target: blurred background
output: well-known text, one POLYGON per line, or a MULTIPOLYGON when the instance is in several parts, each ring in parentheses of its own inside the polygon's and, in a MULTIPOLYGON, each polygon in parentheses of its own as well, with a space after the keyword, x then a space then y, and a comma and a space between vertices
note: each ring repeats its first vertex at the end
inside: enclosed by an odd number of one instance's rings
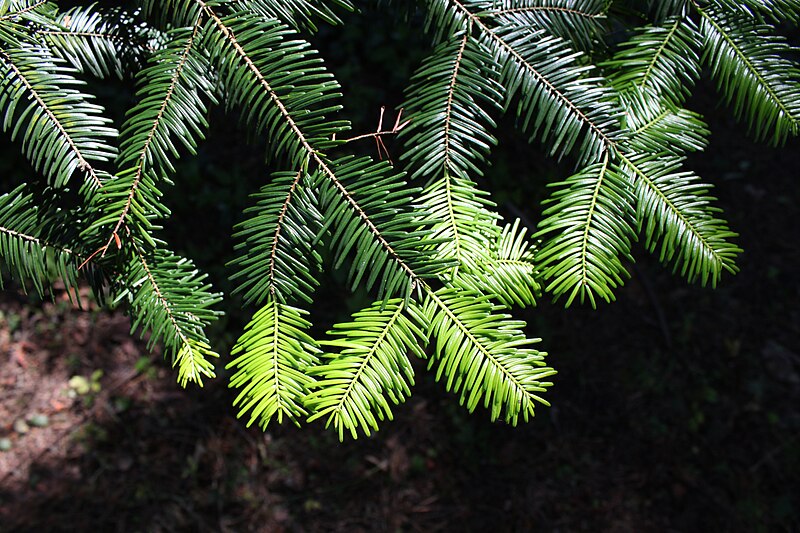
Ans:
MULTIPOLYGON (((544 298, 535 309, 517 310, 559 374, 535 420, 515 428, 489 422, 485 411, 469 414, 419 364, 414 395, 374 437, 341 443, 322 426, 272 426, 265 432, 237 420, 222 360, 218 379, 201 389, 180 390, 170 366, 132 335, 123 309, 75 308, 63 290, 43 302, 9 281, 0 296, 0 531, 727 531, 800 531, 800 308, 798 233, 800 140, 777 149, 752 142, 705 80, 686 106, 705 115, 712 132, 710 148, 687 163, 711 184, 742 249, 739 275, 725 277, 717 289, 689 285, 644 250, 636 248, 631 278, 611 306, 565 308, 544 298)), ((174 214, 165 224, 163 238, 209 273, 216 289, 231 293, 225 263, 234 257, 231 233, 253 193, 269 178, 263 141, 245 132, 236 115, 217 108, 211 112, 212 130, 196 157, 184 157, 165 201, 174 214)), ((419 20, 402 21, 366 8, 361 15, 345 15, 345 31, 324 27, 312 40, 343 87, 345 114, 358 134, 374 131, 381 105, 391 121, 403 98, 403 86, 430 47, 419 20)), ((513 129, 513 120, 503 118, 497 130, 500 143, 480 185, 491 192, 502 214, 536 225, 548 182, 569 176, 574 164, 550 159, 513 129)), ((324 281, 312 312, 320 332, 358 306, 370 296, 348 292, 335 272, 324 281)), ((252 314, 233 296, 224 303, 227 315, 210 331, 224 355, 252 314)), ((5 192, 31 172, 6 136, 0 140, 0 182, 5 192)), ((120 122, 135 98, 128 82, 107 82, 100 87, 99 99, 120 122)), ((358 150, 376 154, 369 140, 358 150)), ((392 156, 401 152, 391 141, 386 143, 392 156)))

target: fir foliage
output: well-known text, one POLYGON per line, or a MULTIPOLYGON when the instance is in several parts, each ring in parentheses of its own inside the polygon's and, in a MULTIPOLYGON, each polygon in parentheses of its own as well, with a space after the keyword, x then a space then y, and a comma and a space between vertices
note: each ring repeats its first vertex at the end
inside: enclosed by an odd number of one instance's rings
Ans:
POLYGON ((756 139, 778 144, 800 132, 800 75, 795 52, 776 25, 800 22, 800 4, 794 0, 669 0, 427 0, 377 3, 389 18, 423 20, 432 47, 407 84, 403 118, 390 130, 350 137, 350 124, 341 118, 342 89, 308 38, 322 25, 336 26, 361 3, 348 0, 141 0, 134 12, 88 4, 66 10, 47 0, 0 0, 0 114, 4 136, 29 160, 36 175, 5 177, 15 181, 0 192, 0 268, 44 296, 57 278, 72 289, 87 281, 97 295, 126 303, 133 330, 164 346, 182 386, 214 377, 217 355, 206 329, 221 313, 222 295, 214 291, 192 261, 170 251, 159 234, 170 213, 164 188, 181 182, 176 161, 194 154, 207 135, 211 107, 224 106, 242 116, 242 128, 267 144, 253 147, 267 157, 263 180, 235 229, 237 257, 227 266, 245 305, 256 310, 227 359, 240 416, 264 428, 271 422, 323 420, 342 437, 372 434, 412 392, 419 359, 468 410, 485 409, 491 419, 513 424, 533 417, 555 375, 525 324, 513 318, 513 307, 534 306, 544 291, 566 303, 611 301, 626 279, 636 241, 690 281, 713 285, 736 270, 737 245, 705 182, 685 165, 685 154, 704 150, 711 135, 701 116, 685 107, 705 64, 724 100, 756 139), (498 117, 510 113, 519 133, 562 162, 566 178, 556 179, 535 228, 525 228, 520 220, 505 220, 484 186, 484 170, 495 146, 498 117), (373 302, 318 339, 311 321, 320 283, 338 277, 373 302), (110 77, 135 85, 136 97, 119 129, 93 98, 92 79, 110 77), (355 154, 357 140, 398 133, 401 153, 394 164, 355 154))
POLYGON ((68 287, 77 287, 79 277, 78 268, 83 258, 56 238, 65 236, 55 234, 54 229, 66 221, 63 216, 38 206, 32 193, 28 191, 26 185, 20 185, 16 189, 0 196, 0 250, 3 260, 3 266, 26 287, 31 283, 41 297, 45 294, 48 283, 55 276, 63 280, 68 287))

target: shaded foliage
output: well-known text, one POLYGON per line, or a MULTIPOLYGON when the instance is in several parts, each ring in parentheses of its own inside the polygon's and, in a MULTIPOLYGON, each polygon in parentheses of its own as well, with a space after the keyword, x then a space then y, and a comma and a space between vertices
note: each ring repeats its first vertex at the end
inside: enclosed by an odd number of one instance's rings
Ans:
POLYGON ((522 323, 507 312, 512 305, 533 306, 543 289, 566 302, 612 300, 627 277, 636 239, 689 280, 716 286, 724 272, 735 273, 738 245, 701 179, 683 167, 683 154, 705 148, 708 131, 700 116, 683 108, 705 61, 735 117, 745 120, 755 137, 780 144, 800 128, 800 73, 772 20, 793 14, 794 2, 750 2, 742 8, 727 2, 640 3, 641 12, 655 11, 649 24, 631 23, 630 10, 609 2, 545 0, 425 0, 413 8, 380 3, 387 13, 419 10, 434 46, 411 79, 406 94, 406 118, 390 129, 353 137, 341 113, 341 87, 307 37, 321 23, 336 25, 353 4, 312 0, 143 0, 140 13, 82 7, 62 13, 53 2, 0 1, 3 128, 40 175, 28 181, 45 184, 35 199, 16 189, 0 198, 8 208, 0 222, 2 260, 17 277, 44 293, 51 276, 42 262, 53 259, 56 273, 74 289, 79 271, 86 270, 96 292, 127 302, 134 326, 164 345, 183 385, 213 376, 214 350, 206 328, 220 315, 214 308, 221 298, 189 260, 168 250, 160 228, 170 216, 163 189, 180 180, 178 161, 195 152, 207 132, 209 108, 221 103, 240 114, 243 129, 265 142, 272 177, 261 187, 238 230, 238 257, 229 266, 246 303, 261 307, 233 349, 239 412, 265 428, 270 421, 327 419, 343 435, 370 434, 410 392, 413 379, 408 355, 421 357, 470 411, 483 404, 493 420, 529 420, 554 374, 522 323), (517 220, 506 222, 478 183, 494 146, 498 115, 513 116, 519 131, 551 156, 577 164, 570 177, 557 183, 532 241, 517 220), (333 325, 329 340, 318 339, 307 316, 324 274, 333 272, 370 300, 350 320, 333 325), (138 65, 136 101, 118 133, 88 91, 74 89, 88 75, 123 75, 131 62, 138 65), (384 136, 399 133, 403 149, 396 165, 355 154, 358 139, 374 138, 380 153, 384 136), (49 207, 48 196, 67 189, 79 193, 70 208, 49 207), (621 43, 605 43, 609 21, 628 29, 621 43), (47 224, 64 219, 70 230, 60 234, 47 224))

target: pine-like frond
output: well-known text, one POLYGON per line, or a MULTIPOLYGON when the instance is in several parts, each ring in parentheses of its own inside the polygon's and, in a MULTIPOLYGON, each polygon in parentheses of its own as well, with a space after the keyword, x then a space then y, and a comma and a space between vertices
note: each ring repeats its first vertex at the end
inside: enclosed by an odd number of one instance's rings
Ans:
POLYGON ((236 2, 238 9, 253 11, 266 17, 278 19, 290 25, 298 30, 305 29, 316 31, 315 19, 319 19, 331 25, 339 25, 341 21, 331 6, 353 12, 355 8, 350 0, 283 0, 279 1, 271 0, 240 0, 236 2))
POLYGON ((313 246, 322 229, 322 215, 318 209, 318 199, 311 187, 314 180, 303 172, 274 174, 271 180, 256 196, 257 204, 244 212, 251 217, 239 225, 236 236, 241 242, 235 247, 241 255, 232 264, 238 268, 232 279, 243 278, 237 290, 244 292, 244 301, 260 304, 268 298, 285 303, 301 299, 311 303, 311 294, 318 284, 314 274, 319 271, 322 260, 313 246))
POLYGON ((210 292, 210 286, 204 283, 206 275, 199 272, 190 261, 161 248, 146 252, 134 244, 126 249, 130 250, 118 300, 128 300, 132 317, 132 331, 140 327, 142 335, 150 332, 149 346, 161 341, 178 370, 178 383, 185 387, 188 382, 194 382, 201 386, 203 377, 215 377, 210 359, 220 357, 210 347, 204 329, 220 315, 211 308, 222 299, 220 294, 210 292))
POLYGON ((433 33, 434 41, 438 43, 449 39, 453 36, 468 31, 471 14, 461 3, 448 0, 425 0, 426 7, 425 12, 425 31, 433 33))
POLYGON ((767 139, 774 144, 781 144, 788 136, 800 134, 800 71, 794 63, 784 57, 794 52, 783 38, 775 34, 774 28, 742 14, 731 13, 712 7, 698 9, 701 17, 701 31, 704 41, 704 59, 710 66, 718 87, 727 103, 733 103, 733 109, 737 118, 746 120, 749 128, 757 139, 767 139))
POLYGON ((324 67, 318 54, 291 29, 275 20, 244 12, 223 16, 207 7, 205 11, 209 17, 204 45, 212 53, 212 63, 219 68, 221 80, 227 92, 229 105, 235 105, 247 110, 245 115, 248 125, 266 134, 271 152, 290 168, 303 169, 311 162, 322 163, 321 153, 337 144, 332 138, 346 127, 346 123, 329 119, 326 115, 339 110, 341 106, 330 101, 341 97, 338 84, 324 67))
POLYGON ((161 27, 165 29, 188 27, 192 26, 197 19, 205 5, 212 2, 209 1, 205 2, 198 0, 140 0, 141 11, 143 16, 149 20, 153 20, 161 27))
POLYGON ((708 282, 715 286, 724 271, 736 273, 735 257, 742 251, 728 240, 737 236, 730 231, 724 221, 715 216, 720 210, 710 205, 714 199, 708 196, 709 186, 702 183, 693 172, 679 171, 683 158, 645 154, 632 157, 621 156, 620 172, 629 173, 635 185, 636 206, 636 217, 639 230, 645 236, 645 244, 651 252, 658 248, 661 262, 674 262, 674 270, 679 272, 691 282, 698 280, 705 286, 708 282))
POLYGON ((116 156, 116 150, 109 142, 117 136, 116 130, 109 126, 111 120, 103 116, 103 108, 89 102, 92 97, 74 88, 84 83, 75 78, 76 71, 54 56, 45 48, 24 45, 17 49, 0 50, 0 109, 3 130, 11 133, 12 140, 19 139, 24 153, 36 170, 44 174, 52 186, 63 189, 76 171, 80 171, 91 185, 99 186, 106 175, 93 166, 116 156))
POLYGON ((490 410, 492 420, 502 419, 515 426, 521 415, 524 422, 534 416, 535 403, 549 404, 539 396, 551 383, 542 380, 555 374, 554 369, 544 366, 545 354, 530 347, 539 340, 526 338, 522 330, 524 322, 513 320, 488 301, 488 297, 469 291, 446 288, 435 292, 428 289, 423 311, 429 325, 427 330, 433 341, 434 353, 430 360, 430 367, 436 367, 436 380, 446 379, 446 389, 460 394, 460 402, 471 412, 481 403, 490 410))
POLYGON ((479 16, 492 18, 501 25, 507 24, 544 30, 571 43, 578 49, 588 50, 597 44, 602 29, 608 2, 604 0, 484 0, 470 3, 480 10, 479 16))
POLYGON ((295 168, 319 171, 321 207, 326 226, 331 232, 331 245, 335 251, 337 267, 341 265, 351 250, 356 251, 350 271, 350 281, 355 287, 364 279, 368 289, 380 280, 379 297, 401 293, 407 295, 416 278, 434 275, 441 267, 420 248, 420 241, 427 232, 422 228, 425 212, 416 212, 411 199, 415 192, 385 163, 376 164, 367 158, 345 157, 329 161, 323 151, 336 145, 335 134, 342 131, 346 123, 327 119, 325 115, 336 111, 341 107, 328 101, 339 97, 338 85, 323 67, 317 53, 311 50, 306 42, 294 39, 295 33, 284 25, 244 13, 223 17, 210 9, 205 9, 210 18, 206 46, 214 51, 213 60, 220 66, 223 82, 232 102, 249 110, 248 121, 268 136, 272 151, 279 154, 295 168))
POLYGON ((150 38, 146 27, 136 22, 132 15, 118 8, 113 8, 100 11, 94 6, 85 7, 79 6, 60 13, 50 24, 37 30, 35 35, 50 47, 57 56, 66 60, 80 72, 87 72, 97 77, 104 78, 113 75, 122 79, 125 67, 140 62, 145 56, 150 38))
POLYGON ((210 66, 205 52, 199 42, 202 19, 198 17, 193 26, 173 30, 164 34, 164 44, 152 57, 149 66, 138 73, 137 105, 130 110, 122 132, 121 152, 116 164, 122 169, 133 168, 141 165, 152 169, 160 174, 168 174, 174 172, 173 160, 177 158, 179 147, 183 147, 193 154, 207 127, 205 99, 215 104, 213 81, 209 76, 210 66))
POLYGON ((166 208, 161 201, 162 183, 171 183, 170 175, 174 173, 174 160, 179 157, 181 147, 193 154, 207 127, 205 101, 214 101, 214 88, 208 75, 209 63, 199 44, 200 18, 193 27, 176 29, 166 33, 166 43, 153 56, 149 65, 139 73, 138 103, 129 113, 121 134, 121 151, 116 163, 119 170, 114 180, 107 182, 96 197, 95 207, 100 211, 87 233, 99 231, 107 249, 113 240, 125 236, 121 229, 129 229, 153 245, 152 239, 148 234, 152 227, 152 220, 167 214, 166 208))
POLYGON ((0 11, 4 11, 0 17, 0 21, 22 21, 37 24, 45 24, 56 16, 58 12, 58 7, 55 2, 44 0, 3 0, 0 4, 0 11))
POLYGON ((444 175, 423 190, 419 203, 428 210, 432 221, 430 239, 435 243, 436 257, 453 263, 453 275, 462 266, 470 270, 477 270, 480 263, 488 261, 491 245, 498 235, 499 229, 495 223, 499 216, 488 209, 494 205, 487 199, 488 194, 479 189, 476 183, 468 178, 463 178, 446 171, 444 175))
POLYGON ((627 131, 627 137, 624 146, 626 151, 674 154, 681 155, 688 152, 701 151, 707 146, 710 133, 701 115, 674 105, 644 91, 632 88, 620 94, 623 106, 626 110, 624 125, 627 131))
POLYGON ((238 418, 250 411, 248 426, 257 420, 263 429, 275 418, 279 424, 286 418, 296 423, 308 414, 302 403, 315 379, 308 375, 309 368, 317 362, 320 351, 315 342, 307 333, 311 325, 306 318, 306 311, 278 302, 269 296, 264 305, 255 315, 233 349, 234 359, 225 367, 237 369, 230 382, 230 387, 242 388, 234 402, 240 409, 238 418))
POLYGON ((655 20, 659 23, 663 25, 663 21, 670 18, 677 17, 685 17, 689 10, 689 0, 647 0, 647 11, 652 14, 655 20))
POLYGON ((682 103, 690 93, 691 88, 700 76, 700 62, 699 51, 701 44, 701 36, 696 26, 688 16, 667 18, 658 26, 648 26, 636 29, 630 39, 621 44, 612 59, 603 64, 613 85, 620 91, 631 89, 653 92, 656 98, 661 97, 676 105, 682 103))
POLYGON ((724 8, 724 9, 746 15, 753 18, 767 18, 777 23, 780 23, 787 20, 796 24, 800 21, 800 0, 714 0, 713 3, 724 8))
POLYGON ((438 253, 439 257, 474 266, 487 255, 488 248, 498 233, 495 222, 498 216, 489 209, 492 205, 469 176, 482 174, 481 166, 496 141, 488 129, 496 124, 481 104, 499 110, 502 100, 502 88, 493 78, 497 68, 488 52, 464 34, 439 45, 415 73, 403 108, 409 112, 409 125, 399 133, 407 148, 402 157, 412 169, 412 179, 425 179, 426 185, 419 203, 430 210, 434 221, 430 238, 439 240, 438 253))
POLYGON ((30 0, 22 1, 0 0, 0 44, 0 49, 19 47, 21 43, 29 42, 30 32, 30 23, 48 23, 48 14, 52 15, 56 10, 54 3, 30 0))
POLYGON ((630 258, 630 243, 635 236, 633 232, 633 199, 629 177, 611 168, 607 157, 604 162, 591 165, 563 182, 555 185, 558 189, 548 201, 550 205, 544 212, 546 218, 540 222, 536 237, 547 237, 535 258, 547 288, 556 297, 567 295, 566 306, 570 305, 577 296, 582 303, 587 298, 594 308, 597 296, 610 303, 614 298, 613 291, 628 275, 622 261, 630 258))
MULTIPOLYGON (((44 209, 23 184, 12 191, 0 196, 0 270, 6 270, 20 282, 25 289, 31 283, 40 296, 44 295, 51 282, 55 279, 61 279, 67 287, 76 288, 79 276, 78 267, 84 260, 80 253, 73 250, 57 241, 58 230, 63 228, 65 221, 44 209)), ((0 275, 0 288, 2 288, 2 275, 0 275)))
POLYGON ((318 378, 313 391, 306 399, 306 405, 312 411, 308 421, 325 418, 328 426, 333 425, 342 441, 346 430, 356 439, 360 431, 369 436, 372 430, 378 430, 378 420, 392 419, 390 402, 399 405, 410 393, 410 388, 414 383, 414 373, 408 357, 410 353, 424 358, 420 345, 425 337, 420 321, 424 319, 411 300, 394 299, 375 303, 370 307, 354 314, 351 322, 336 324, 328 334, 334 337, 321 343, 337 352, 323 354, 323 364, 312 369, 311 373, 318 378))
POLYGON ((402 158, 408 161, 412 179, 423 178, 428 184, 439 178, 444 171, 462 178, 482 174, 481 165, 497 141, 488 129, 495 127, 495 122, 485 108, 501 110, 503 99, 503 89, 496 80, 498 66, 488 51, 472 40, 465 32, 437 46, 412 77, 403 109, 407 112, 410 122, 399 134, 407 148, 402 158))
POLYGON ((483 294, 489 294, 506 307, 517 305, 523 307, 536 305, 536 299, 541 292, 541 287, 537 280, 538 276, 535 259, 535 248, 526 235, 527 230, 518 219, 512 224, 506 224, 496 241, 491 246, 488 260, 478 265, 473 269, 463 268, 449 281, 451 285, 483 294))
POLYGON ((57 1, 0 0, 0 114, 4 128, 46 180, 41 187, 20 188, 0 197, 0 268, 42 293, 55 276, 74 288, 79 274, 88 276, 94 288, 128 302, 134 326, 153 343, 164 343, 182 385, 214 375, 214 356, 205 331, 218 314, 212 309, 219 299, 192 263, 166 250, 153 232, 169 213, 160 189, 174 178, 177 157, 196 149, 207 128, 207 105, 219 99, 241 116, 248 135, 267 140, 267 157, 283 170, 266 179, 237 228, 237 258, 232 263, 243 299, 259 308, 234 348, 230 365, 239 415, 266 428, 270 421, 326 420, 340 435, 370 435, 410 393, 415 378, 409 355, 420 356, 469 410, 484 405, 493 418, 513 423, 530 418, 553 374, 522 323, 505 314, 506 307, 534 305, 542 289, 567 302, 611 300, 626 276, 632 242, 640 235, 646 247, 691 281, 716 284, 725 271, 736 272, 734 235, 720 219, 708 189, 694 173, 680 169, 685 152, 704 149, 708 132, 699 116, 681 107, 700 73, 700 48, 725 96, 758 136, 778 143, 800 131, 800 75, 795 52, 768 23, 800 22, 800 0, 670 0, 615 3, 609 0, 397 0, 394 5, 416 24, 421 6, 435 46, 412 79, 403 107, 410 122, 373 135, 401 133, 409 175, 366 157, 341 155, 348 123, 339 119, 341 88, 301 32, 313 32, 320 23, 338 24, 340 11, 355 9, 353 0, 141 0, 135 15, 101 6, 59 11, 57 1), (521 131, 557 158, 574 157, 582 170, 556 186, 537 233, 529 240, 519 220, 502 228, 489 197, 476 184, 495 142, 493 113, 513 110, 521 131), (331 341, 318 342, 310 336, 309 312, 292 306, 299 300, 312 303, 324 244, 331 269, 347 270, 350 288, 367 291, 378 301, 330 330, 331 341), (136 64, 138 99, 119 136, 79 86, 82 73, 104 76, 131 71, 128 54, 150 59, 136 64), (624 40, 611 60, 595 68, 602 31, 610 42, 624 40), (655 14, 653 25, 631 29, 629 21, 646 19, 655 14), (113 176, 101 169, 113 157, 118 170, 113 176), (604 28, 606 11, 622 15, 604 28), (69 181, 86 174, 81 187, 69 181))
POLYGON ((331 167, 336 169, 335 181, 321 176, 320 185, 321 208, 326 226, 331 233, 329 243, 335 253, 335 268, 340 267, 349 256, 353 256, 348 278, 353 288, 362 285, 368 289, 378 285, 379 298, 409 295, 414 285, 419 279, 433 277, 452 264, 435 257, 431 251, 423 249, 430 232, 424 225, 429 218, 424 209, 414 203, 413 196, 418 190, 410 187, 386 162, 377 163, 368 158, 346 156, 332 162, 331 167))
POLYGON ((479 30, 480 41, 494 52, 496 61, 502 66, 500 81, 506 88, 506 108, 515 101, 521 129, 533 138, 541 138, 550 154, 561 157, 573 151, 581 164, 599 161, 617 138, 621 112, 614 93, 601 78, 589 77, 594 69, 578 61, 580 54, 571 50, 565 40, 539 32, 532 35, 528 29, 511 26, 490 28, 477 19, 474 23, 479 30))

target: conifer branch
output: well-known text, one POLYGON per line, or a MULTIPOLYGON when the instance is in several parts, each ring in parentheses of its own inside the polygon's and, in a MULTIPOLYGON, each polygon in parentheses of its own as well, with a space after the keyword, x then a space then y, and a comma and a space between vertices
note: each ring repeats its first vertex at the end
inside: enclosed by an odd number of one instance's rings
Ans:
POLYGON ((648 63, 641 78, 637 83, 640 89, 644 89, 650 83, 652 75, 660 58, 662 57, 670 42, 675 35, 682 21, 680 18, 675 18, 673 24, 668 28, 666 36, 665 36, 648 63))
POLYGON ((0 16, 0 21, 13 19, 30 12, 34 11, 38 8, 47 3, 47 0, 39 0, 33 4, 17 11, 11 12, 6 15, 0 16))
POLYGON ((452 76, 448 86, 444 122, 444 179, 446 186, 448 224, 451 229, 453 238, 453 247, 457 261, 462 265, 463 259, 462 240, 455 212, 451 176, 451 150, 451 125, 453 110, 453 100, 459 72, 461 67, 464 51, 469 40, 469 34, 465 33, 460 42, 454 63, 452 76))
POLYGON ((81 171, 85 171, 97 187, 102 187, 102 182, 94 168, 87 160, 78 144, 57 114, 52 110, 50 106, 33 84, 29 81, 27 77, 14 63, 11 57, 5 52, 0 49, 0 58, 17 79, 24 85, 26 89, 39 106, 67 144, 77 159, 78 167, 81 171))
POLYGON ((0 232, 14 238, 34 244, 44 249, 49 248, 68 255, 75 257, 76 261, 82 259, 80 255, 71 249, 69 248, 54 244, 31 235, 13 230, 2 226, 0 226, 0 232))
POLYGON ((800 74, 793 48, 776 31, 773 22, 798 22, 797 0, 646 1, 640 27, 631 27, 619 9, 608 0, 425 0, 415 3, 378 2, 383 9, 421 9, 435 45, 413 73, 393 126, 385 126, 382 106, 376 130, 356 135, 340 114, 343 90, 307 38, 319 21, 340 24, 335 8, 354 9, 351 0, 140 0, 142 22, 122 10, 84 7, 60 11, 53 1, 0 2, 0 125, 35 168, 30 183, 0 197, 0 259, 4 270, 43 294, 58 276, 71 288, 84 273, 98 297, 108 293, 128 302, 133 328, 166 348, 182 385, 214 376, 214 352, 205 331, 219 313, 213 307, 221 300, 190 261, 167 250, 156 232, 170 213, 160 186, 171 183, 184 150, 196 155, 217 103, 235 111, 249 136, 265 140, 269 168, 234 231, 236 257, 227 266, 244 303, 257 308, 232 350, 230 385, 238 389, 234 404, 248 423, 326 421, 341 437, 369 435, 409 396, 416 377, 411 355, 427 361, 429 371, 471 411, 482 405, 492 418, 513 424, 533 417, 554 372, 508 307, 535 305, 544 290, 565 303, 611 301, 627 276, 636 240, 688 280, 715 285, 726 272, 734 274, 739 247, 699 175, 682 168, 685 154, 704 149, 709 133, 700 115, 682 107, 706 63, 723 97, 758 136, 778 144, 800 132, 800 74), (490 195, 477 186, 496 143, 496 115, 509 112, 521 132, 552 156, 576 160, 578 169, 555 186, 532 238, 519 220, 503 222, 490 195), (369 296, 371 303, 329 329, 326 338, 312 339, 309 311, 294 305, 312 306, 325 268, 358 295, 347 303, 369 296), (147 64, 136 73, 136 98, 118 135, 104 109, 92 103, 81 74, 126 76, 134 65, 147 64), (354 141, 375 141, 379 158, 351 155, 354 141), (402 149, 396 171, 383 140, 396 134, 402 149), (99 164, 113 159, 117 168, 113 177, 99 164), (79 169, 84 182, 79 188, 68 183, 79 169))
POLYGON ((505 15, 519 13, 530 13, 545 12, 566 13, 591 19, 602 18, 606 15, 602 13, 594 13, 578 9, 559 6, 550 6, 543 5, 539 6, 516 7, 506 8, 493 8, 476 14, 477 17, 481 17, 505 15))
POLYGON ((151 146, 162 124, 167 108, 172 102, 175 91, 188 61, 190 52, 194 46, 202 23, 202 17, 200 13, 192 26, 192 30, 176 65, 168 87, 150 128, 140 149, 139 155, 134 167, 133 176, 129 191, 106 244, 102 248, 102 256, 106 253, 112 243, 116 241, 119 249, 120 232, 126 222, 135 198, 139 192, 139 190, 148 160, 152 157, 150 153, 151 146))
POLYGON ((478 15, 473 13, 459 0, 450 0, 481 32, 491 41, 495 43, 521 65, 534 77, 545 86, 546 90, 556 97, 570 113, 575 116, 603 141, 604 150, 608 150, 614 141, 609 134, 593 121, 549 80, 546 76, 542 75, 537 68, 522 56, 518 50, 499 34, 487 25, 478 15))
POLYGON ((326 177, 331 181, 342 196, 368 228, 370 232, 401 269, 406 273, 413 283, 417 277, 415 273, 404 260, 400 257, 373 222, 340 181, 335 173, 317 150, 311 145, 285 105, 236 38, 233 32, 224 22, 220 16, 216 13, 202 0, 197 0, 198 4, 203 8, 220 31, 229 42, 245 65, 253 74, 259 83, 264 89, 299 142, 306 154, 301 166, 302 167, 312 161, 326 177))
POLYGON ((800 121, 800 115, 796 115, 787 107, 769 82, 740 47, 720 24, 693 0, 692 1, 697 11, 705 21, 713 27, 735 53, 737 57, 746 67, 748 72, 757 80, 759 84, 768 95, 770 100, 788 117, 793 121, 800 121))

